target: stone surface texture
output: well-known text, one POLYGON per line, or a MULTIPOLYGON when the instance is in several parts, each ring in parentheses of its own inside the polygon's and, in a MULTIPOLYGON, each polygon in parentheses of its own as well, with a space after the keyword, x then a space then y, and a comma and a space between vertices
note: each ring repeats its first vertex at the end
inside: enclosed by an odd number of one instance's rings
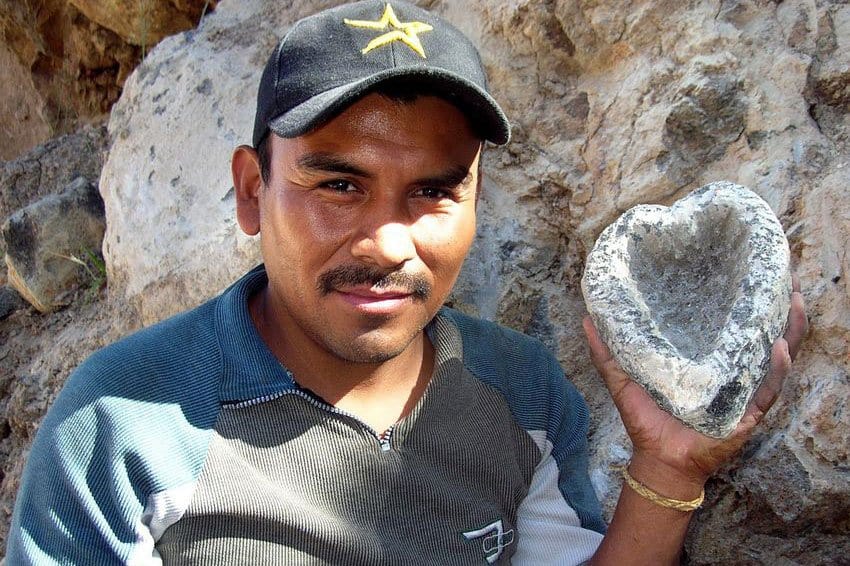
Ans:
POLYGON ((114 32, 130 43, 139 46, 152 46, 165 37, 196 26, 205 10, 215 8, 216 0, 69 0, 69 2, 92 21, 114 32))
POLYGON ((0 160, 7 160, 15 158, 25 151, 51 137, 52 131, 44 114, 44 102, 38 94, 29 70, 19 62, 14 53, 4 44, 0 44, 0 118, 0 139, 6 143, 0 143, 0 160))
POLYGON ((120 94, 124 81, 146 52, 167 35, 195 27, 202 15, 215 8, 216 0, 0 0, 0 160, 13 159, 54 136, 75 131, 80 125, 103 118, 120 94))
POLYGON ((76 178, 82 177, 94 185, 98 183, 108 144, 106 128, 105 124, 86 126, 73 133, 55 138, 33 149, 15 160, 0 162, 0 218, 4 219, 16 211, 29 205, 51 194, 56 194, 76 178))
POLYGON ((791 291, 790 252, 781 224, 765 201, 744 187, 717 181, 689 194, 670 207, 640 204, 628 210, 602 232, 587 258, 581 287, 588 311, 619 364, 654 397, 661 407, 701 433, 720 438, 730 435, 740 420, 750 399, 768 370, 772 342, 782 335, 788 315, 791 291))
POLYGON ((121 98, 112 111, 108 129, 115 140, 103 170, 100 188, 109 220, 103 248, 113 288, 136 305, 148 323, 211 297, 260 260, 257 245, 240 231, 233 214, 235 201, 230 176, 230 155, 237 144, 250 143, 256 95, 256 86, 266 59, 276 43, 278 34, 298 14, 307 14, 333 2, 318 2, 283 11, 276 2, 223 3, 215 14, 205 20, 200 31, 166 38, 128 80, 121 98), (212 260, 224 256, 226 261, 212 260))
POLYGON ((28 302, 41 312, 48 312, 66 304, 72 291, 98 277, 93 267, 89 265, 92 257, 99 254, 105 229, 103 203, 96 187, 82 177, 78 177, 59 194, 50 195, 18 211, 9 217, 0 230, 6 249, 5 259, 9 283, 28 302))
POLYGON ((27 304, 16 290, 6 285, 0 287, 0 320, 4 319, 20 309, 24 308, 27 304))
MULTIPOLYGON (((669 205, 698 187, 722 179, 752 188, 776 213, 790 242, 792 264, 801 281, 812 326, 779 400, 744 451, 708 484, 706 506, 696 514, 686 545, 686 564, 842 564, 850 554, 850 287, 850 205, 850 123, 846 42, 850 36, 850 4, 826 0, 719 0, 706 2, 585 0, 425 0, 419 4, 444 14, 480 46, 493 91, 515 125, 511 144, 484 152, 485 184, 478 205, 478 238, 451 300, 455 306, 535 335, 554 351, 587 400, 591 411, 591 471, 594 484, 610 515, 621 485, 610 465, 626 463, 631 450, 617 414, 590 363, 579 323, 585 311, 579 285, 587 252, 605 227, 638 202, 669 205)), ((101 185, 107 207, 110 300, 129 297, 135 310, 118 312, 106 325, 89 310, 68 320, 62 311, 49 316, 50 329, 23 310, 0 322, 0 386, 8 416, 0 428, 0 453, 7 455, 0 495, 8 514, 30 436, 69 368, 87 352, 117 334, 102 329, 128 329, 125 317, 141 311, 149 322, 210 297, 258 257, 257 244, 239 235, 232 214, 228 161, 233 144, 249 142, 255 84, 268 49, 294 19, 336 2, 278 2, 270 0, 223 0, 198 29, 162 41, 134 73, 110 119, 113 147, 101 185), (43 331, 46 339, 40 347, 27 340, 43 331)))
MULTIPOLYGON (((33 149, 15 160, 0 163, 0 226, 13 213, 51 194, 58 194, 76 178, 81 177, 93 185, 98 183, 108 143, 106 125, 88 125, 73 133, 55 138, 33 149)), ((5 263, 0 260, 0 283, 6 282, 6 272, 5 263)), ((0 237, 0 258, 5 254, 5 243, 0 237)))

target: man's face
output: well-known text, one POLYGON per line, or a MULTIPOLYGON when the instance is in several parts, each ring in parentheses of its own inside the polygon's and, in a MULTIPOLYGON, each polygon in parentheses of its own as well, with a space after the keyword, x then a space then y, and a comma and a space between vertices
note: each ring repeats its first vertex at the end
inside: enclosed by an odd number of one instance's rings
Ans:
POLYGON ((286 337, 298 332, 332 356, 352 362, 378 363, 402 353, 440 307, 453 286, 474 236, 480 141, 464 116, 454 105, 435 97, 425 96, 404 104, 373 93, 357 102, 332 121, 305 136, 289 139, 273 136, 271 143, 271 174, 268 186, 259 191, 259 221, 263 256, 269 278, 269 297, 276 321, 286 337))

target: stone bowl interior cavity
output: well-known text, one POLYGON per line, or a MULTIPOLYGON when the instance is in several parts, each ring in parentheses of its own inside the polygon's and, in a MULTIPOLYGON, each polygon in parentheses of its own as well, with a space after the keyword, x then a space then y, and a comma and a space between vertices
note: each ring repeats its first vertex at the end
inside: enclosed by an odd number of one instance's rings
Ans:
POLYGON ((728 206, 713 206, 689 222, 674 223, 664 234, 649 223, 636 224, 635 231, 642 240, 631 239, 629 245, 631 275, 637 291, 643 299, 661 335, 671 343, 682 357, 700 359, 716 350, 720 331, 725 327, 743 278, 747 276, 747 268, 749 227, 728 206), (714 300, 701 302, 700 298, 706 290, 715 294, 714 300))

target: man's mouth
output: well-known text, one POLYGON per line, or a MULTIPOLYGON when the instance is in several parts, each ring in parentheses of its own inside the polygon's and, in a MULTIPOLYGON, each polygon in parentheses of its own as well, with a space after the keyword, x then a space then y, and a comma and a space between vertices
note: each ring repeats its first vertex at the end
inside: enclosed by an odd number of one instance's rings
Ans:
POLYGON ((390 314, 413 300, 415 294, 404 289, 394 288, 380 288, 373 286, 357 286, 353 287, 345 287, 334 289, 334 293, 346 302, 362 312, 373 314, 390 314))

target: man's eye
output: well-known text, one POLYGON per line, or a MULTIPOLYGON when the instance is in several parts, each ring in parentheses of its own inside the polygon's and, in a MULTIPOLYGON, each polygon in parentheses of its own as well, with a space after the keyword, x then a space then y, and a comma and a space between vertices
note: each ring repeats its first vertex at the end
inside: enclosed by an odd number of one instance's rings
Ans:
POLYGON ((453 194, 448 190, 435 187, 426 187, 419 189, 416 193, 416 195, 429 199, 438 199, 451 198, 453 194))
POLYGON ((357 189, 351 182, 343 180, 333 180, 322 183, 321 187, 329 189, 336 192, 344 193, 355 192, 357 189))

